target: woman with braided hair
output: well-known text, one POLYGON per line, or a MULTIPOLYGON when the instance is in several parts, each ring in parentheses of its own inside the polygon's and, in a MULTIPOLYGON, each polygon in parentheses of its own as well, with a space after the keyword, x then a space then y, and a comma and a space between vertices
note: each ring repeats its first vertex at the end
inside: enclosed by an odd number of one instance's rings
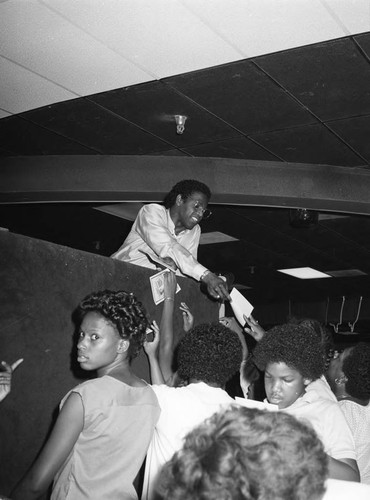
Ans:
POLYGON ((132 293, 106 290, 90 294, 81 302, 77 311, 79 318, 79 337, 77 345, 77 361, 84 370, 96 372, 97 378, 83 382, 68 393, 61 402, 59 416, 48 440, 30 470, 12 493, 11 500, 27 500, 38 499, 47 489, 54 478, 51 500, 134 500, 138 498, 133 483, 142 464, 160 411, 157 399, 151 387, 132 372, 130 363, 140 350, 145 340, 148 323, 144 308, 132 293))

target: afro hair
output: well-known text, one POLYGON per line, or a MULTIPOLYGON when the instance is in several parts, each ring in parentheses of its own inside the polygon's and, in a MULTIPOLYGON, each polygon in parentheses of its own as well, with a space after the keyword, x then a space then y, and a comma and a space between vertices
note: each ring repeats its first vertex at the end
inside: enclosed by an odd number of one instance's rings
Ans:
POLYGON ((219 323, 206 323, 195 326, 183 337, 178 346, 177 356, 178 366, 178 375, 184 380, 196 379, 209 384, 216 384, 222 388, 226 383, 239 369, 242 358, 242 347, 239 339, 236 333, 223 325, 219 323))
POLYGON ((268 364, 273 363, 283 363, 296 370, 305 378, 313 381, 317 379, 324 373, 325 365, 325 361, 321 344, 316 334, 312 329, 302 325, 286 324, 276 326, 269 330, 258 344, 254 351, 254 357, 255 363, 260 370, 265 370, 268 364))

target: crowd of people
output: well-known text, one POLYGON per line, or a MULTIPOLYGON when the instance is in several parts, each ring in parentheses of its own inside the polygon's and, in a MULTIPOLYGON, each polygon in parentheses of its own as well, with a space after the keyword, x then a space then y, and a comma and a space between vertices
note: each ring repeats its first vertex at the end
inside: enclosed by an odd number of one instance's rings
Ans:
MULTIPOLYGON (((144 500, 237 500, 328 500, 354 498, 361 500, 370 499, 370 344, 360 343, 338 353, 325 326, 312 319, 294 319, 265 331, 252 315, 245 318, 246 324, 241 326, 233 316, 222 316, 214 323, 197 323, 189 306, 176 297, 177 275, 186 275, 205 284, 208 295, 223 302, 230 299, 228 282, 197 262, 201 218, 206 215, 211 194, 207 186, 197 181, 185 180, 175 185, 162 205, 150 204, 142 208, 127 239, 113 257, 157 270, 156 256, 172 269, 164 274, 164 294, 160 324, 150 320, 141 301, 130 292, 105 290, 91 293, 79 303, 76 316, 78 324, 77 360, 81 368, 97 375, 70 390, 60 403, 59 414, 50 436, 29 470, 8 496, 13 500, 37 500, 52 486, 51 500, 136 500, 139 496, 144 500), (142 348, 146 353, 150 368, 150 383, 137 377, 130 365, 142 348), (238 372, 245 405, 238 403, 226 388, 227 382, 238 372), (254 384, 262 378, 268 409, 257 409, 261 401, 255 401, 254 384), (182 314, 183 328, 177 345, 174 339, 174 317, 182 314), (136 478, 141 474, 144 482, 138 488, 136 478), (253 349, 248 348, 247 338, 254 340, 253 349), (154 338, 149 340, 148 329, 154 332, 154 338)), ((0 378, 0 401, 10 393, 12 376, 22 360, 11 365, 4 363, 0 378)))

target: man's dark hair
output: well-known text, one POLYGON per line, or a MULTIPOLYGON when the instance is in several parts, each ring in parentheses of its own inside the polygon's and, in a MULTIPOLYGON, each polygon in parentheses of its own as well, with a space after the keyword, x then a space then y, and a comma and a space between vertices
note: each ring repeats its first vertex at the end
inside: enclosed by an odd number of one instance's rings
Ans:
POLYGON ((181 195, 182 199, 185 200, 189 197, 195 192, 199 192, 205 195, 209 201, 211 197, 211 192, 207 185, 201 182, 196 180, 191 179, 189 180, 183 180, 174 185, 169 193, 165 196, 164 201, 164 206, 167 208, 171 208, 175 204, 177 196, 181 195))

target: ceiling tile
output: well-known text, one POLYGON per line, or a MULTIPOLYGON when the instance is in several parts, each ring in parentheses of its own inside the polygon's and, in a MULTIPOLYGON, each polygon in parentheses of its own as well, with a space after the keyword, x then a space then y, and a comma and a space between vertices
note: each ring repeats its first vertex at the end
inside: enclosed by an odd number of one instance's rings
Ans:
MULTIPOLYGON (((2 34, 1 50, 3 56, 9 59, 52 82, 56 83, 79 96, 96 92, 102 89, 110 89, 122 86, 150 80, 151 76, 93 37, 54 10, 52 5, 50 9, 42 2, 30 2, 19 2, 11 15, 11 8, 7 16, 5 12, 0 17, 0 30, 2 34)), ((55 101, 49 101, 43 100, 42 105, 48 104, 55 101)), ((37 93, 37 89, 32 89, 32 93, 37 93)))
POLYGON ((299 125, 312 123, 316 121, 305 108, 301 106, 250 61, 246 60, 170 78, 165 80, 168 84, 241 131, 246 134, 253 132, 261 132, 299 125))
POLYGON ((258 143, 287 162, 294 162, 320 164, 326 164, 342 166, 358 166, 363 164, 365 161, 354 153, 323 125, 309 125, 273 132, 262 134, 252 134, 251 137, 258 143))
POLYGON ((57 10, 64 17, 70 20, 71 24, 77 25, 94 38, 102 41, 108 46, 152 75, 153 79, 240 59, 241 54, 182 4, 181 0, 124 0, 111 0, 104 2, 98 0, 86 2, 67 2, 63 0, 43 0, 53 9, 57 10))
POLYGON ((30 111, 21 115, 26 119, 94 149, 102 154, 143 154, 169 148, 165 143, 128 122, 122 118, 83 98, 30 111))
POLYGON ((367 33, 355 36, 354 39, 359 45, 361 48, 366 54, 369 59, 370 59, 370 32, 367 33))
POLYGON ((95 154, 95 151, 73 141, 66 137, 61 136, 17 116, 1 119, 0 122, 0 147, 5 149, 16 155, 51 155, 55 154, 76 155, 81 154, 85 155, 90 154, 95 154))
POLYGON ((225 158, 246 159, 259 160, 276 161, 280 159, 278 157, 270 153, 257 144, 247 138, 239 138, 233 139, 202 144, 185 148, 185 151, 195 157, 212 157, 225 158))
POLYGON ((0 107, 7 112, 16 114, 29 109, 36 108, 44 105, 76 98, 75 94, 54 83, 47 80, 41 76, 30 71, 0 56, 0 88, 7 90, 0 93, 0 107))
MULTIPOLYGON (((239 50, 244 57, 251 57, 336 38, 348 35, 349 33, 343 22, 339 22, 334 13, 340 9, 338 0, 330 0, 330 8, 327 8, 325 2, 318 0, 303 1, 289 0, 254 0, 227 0, 227 9, 225 2, 215 1, 183 0, 183 3, 226 40, 239 50)), ((360 32, 369 29, 369 20, 365 18, 367 0, 360 0, 355 4, 352 0, 348 9, 341 13, 346 21, 351 21, 352 32, 360 32), (357 11, 360 15, 356 16, 357 11)))
POLYGON ((327 126, 334 131, 346 142, 370 163, 370 142, 369 138, 370 128, 370 115, 362 116, 335 121, 327 123, 327 126))
POLYGON ((222 121, 177 92, 167 85, 157 81, 149 83, 90 96, 89 99, 108 109, 141 127, 151 132, 176 147, 181 147, 196 144, 210 140, 215 140, 239 136, 241 134, 222 121), (188 117, 185 124, 185 132, 181 135, 176 134, 176 123, 174 117, 177 113, 188 117))
POLYGON ((260 57, 254 60, 260 67, 276 80, 317 116, 323 120, 336 119, 370 113, 370 64, 350 38, 338 40, 314 45, 291 50, 283 53, 260 57))

